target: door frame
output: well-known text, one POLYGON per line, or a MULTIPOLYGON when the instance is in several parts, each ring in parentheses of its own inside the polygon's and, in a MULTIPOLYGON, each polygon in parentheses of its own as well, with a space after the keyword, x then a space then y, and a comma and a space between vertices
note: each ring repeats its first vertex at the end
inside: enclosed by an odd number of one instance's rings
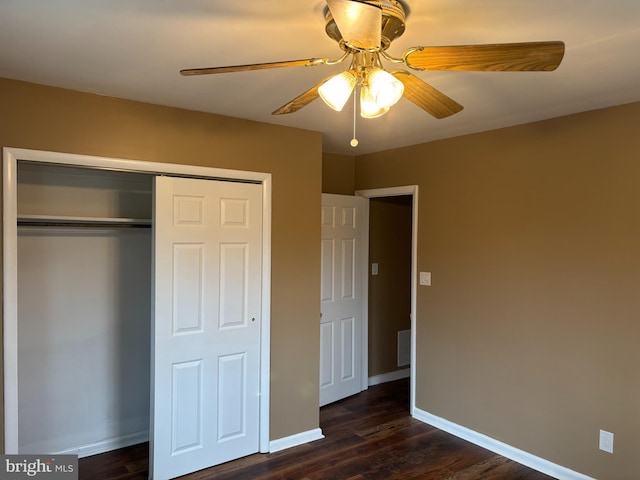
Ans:
MULTIPOLYGON (((418 199, 418 185, 410 185, 384 188, 359 190, 354 194, 369 199, 374 198, 412 195, 412 233, 411 256, 411 310, 410 314, 411 326, 410 402, 409 409, 413 417, 415 409, 415 385, 416 379, 415 375, 416 359, 416 323, 417 271, 418 199)), ((362 390, 366 390, 368 386, 368 331, 369 327, 368 306, 369 280, 368 272, 369 226, 369 202, 367 201, 365 207, 365 247, 364 256, 367 265, 364 273, 363 294, 363 318, 362 351, 363 381, 362 390)))
POLYGON ((153 175, 169 175, 206 179, 227 180, 254 183, 262 185, 263 205, 262 251, 262 278, 260 352, 259 449, 261 453, 269 452, 270 367, 271 260, 271 205, 272 181, 270 173, 246 171, 105 157, 16 148, 3 147, 3 266, 3 349, 4 371, 4 444, 6 454, 18 454, 18 365, 17 258, 17 166, 19 161, 73 167, 92 168, 98 170, 112 170, 153 175))

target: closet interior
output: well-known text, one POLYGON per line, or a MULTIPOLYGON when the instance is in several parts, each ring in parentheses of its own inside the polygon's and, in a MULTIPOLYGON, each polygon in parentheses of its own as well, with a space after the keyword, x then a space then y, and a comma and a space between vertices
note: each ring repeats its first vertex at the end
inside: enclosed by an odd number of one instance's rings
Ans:
POLYGON ((152 247, 151 224, 153 175, 25 162, 18 162, 17 179, 18 231, 18 375, 19 452, 24 453, 69 453, 85 456, 145 441, 149 434, 152 247))

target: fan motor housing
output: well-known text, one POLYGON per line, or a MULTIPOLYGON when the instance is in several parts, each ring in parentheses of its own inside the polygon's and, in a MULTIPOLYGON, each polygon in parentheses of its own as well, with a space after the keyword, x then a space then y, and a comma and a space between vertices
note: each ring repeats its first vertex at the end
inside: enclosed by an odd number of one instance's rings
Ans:
MULTIPOLYGON (((402 35, 405 30, 405 24, 406 14, 403 6, 398 0, 384 0, 380 1, 372 0, 361 0, 365 3, 367 3, 382 9, 382 19, 381 46, 382 50, 386 50, 390 46, 391 42, 402 35)), ((326 24, 325 29, 328 36, 338 42, 344 50, 348 49, 328 8, 325 15, 326 24)))

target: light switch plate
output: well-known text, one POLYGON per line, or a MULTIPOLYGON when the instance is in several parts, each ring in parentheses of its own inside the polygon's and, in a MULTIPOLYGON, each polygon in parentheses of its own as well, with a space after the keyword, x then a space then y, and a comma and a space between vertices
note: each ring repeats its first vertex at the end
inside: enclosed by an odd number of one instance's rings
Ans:
POLYGON ((609 453, 613 453, 614 434, 608 431, 600 430, 599 441, 599 449, 609 453))
POLYGON ((420 285, 426 286, 430 286, 431 284, 431 272, 420 272, 420 285))
POLYGON ((371 266, 371 274, 374 275, 378 275, 378 263, 372 263, 371 266))

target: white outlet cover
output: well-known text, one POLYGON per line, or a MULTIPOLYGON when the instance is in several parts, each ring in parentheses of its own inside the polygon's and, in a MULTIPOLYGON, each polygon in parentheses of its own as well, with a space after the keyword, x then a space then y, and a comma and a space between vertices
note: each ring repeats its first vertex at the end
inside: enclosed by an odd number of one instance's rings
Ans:
POLYGON ((420 272, 420 277, 419 279, 420 285, 426 286, 430 286, 431 284, 431 272, 420 272))
POLYGON ((614 434, 608 431, 600 430, 599 442, 599 446, 600 450, 607 452, 612 454, 613 452, 614 434))

